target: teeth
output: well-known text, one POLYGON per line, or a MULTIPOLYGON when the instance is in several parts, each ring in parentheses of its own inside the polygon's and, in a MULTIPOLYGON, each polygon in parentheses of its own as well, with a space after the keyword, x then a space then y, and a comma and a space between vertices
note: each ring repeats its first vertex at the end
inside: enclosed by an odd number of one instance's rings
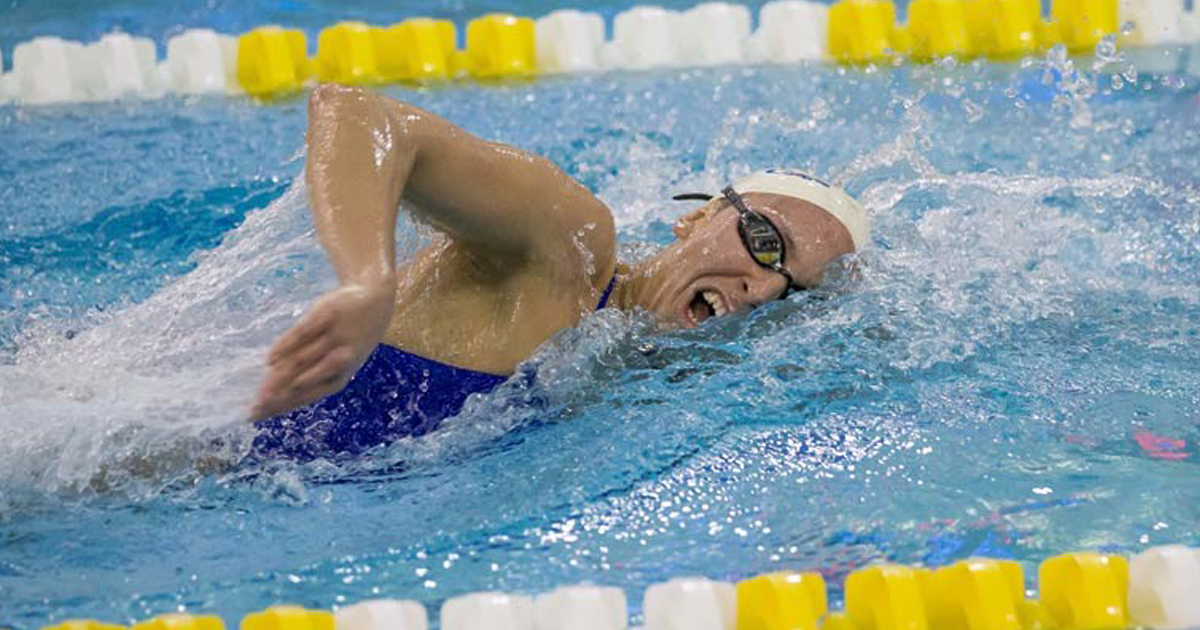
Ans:
POLYGON ((716 316, 724 316, 728 311, 727 307, 723 303, 719 294, 713 291, 703 291, 702 296, 713 309, 716 316))

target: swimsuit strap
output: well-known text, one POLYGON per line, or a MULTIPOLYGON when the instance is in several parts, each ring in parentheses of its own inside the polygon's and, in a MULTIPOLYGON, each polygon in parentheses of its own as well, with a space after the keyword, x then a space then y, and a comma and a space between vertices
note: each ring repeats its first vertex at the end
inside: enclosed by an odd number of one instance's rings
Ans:
POLYGON ((606 306, 609 298, 615 286, 616 278, 615 272, 614 274, 601 296, 598 306, 596 308, 597 311, 604 309, 606 306))

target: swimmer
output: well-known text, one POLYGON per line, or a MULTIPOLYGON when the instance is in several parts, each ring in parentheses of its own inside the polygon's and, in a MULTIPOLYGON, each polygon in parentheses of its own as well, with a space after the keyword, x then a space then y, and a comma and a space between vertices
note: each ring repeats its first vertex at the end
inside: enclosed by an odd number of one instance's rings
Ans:
POLYGON ((321 297, 270 349, 267 374, 252 410, 253 420, 265 422, 254 444, 258 452, 308 458, 357 453, 404 436, 424 434, 460 410, 469 395, 489 391, 504 381, 547 339, 600 308, 644 309, 668 328, 695 328, 711 318, 744 313, 760 305, 818 285, 829 263, 865 245, 870 225, 864 210, 844 192, 802 173, 781 170, 761 171, 714 194, 684 194, 677 198, 705 201, 674 224, 675 241, 648 260, 629 266, 617 260, 614 219, 604 203, 546 159, 506 145, 485 141, 420 108, 359 89, 324 84, 313 91, 309 101, 306 178, 317 234, 336 271, 339 286, 321 297), (395 223, 402 206, 444 236, 398 267, 395 258, 395 223))

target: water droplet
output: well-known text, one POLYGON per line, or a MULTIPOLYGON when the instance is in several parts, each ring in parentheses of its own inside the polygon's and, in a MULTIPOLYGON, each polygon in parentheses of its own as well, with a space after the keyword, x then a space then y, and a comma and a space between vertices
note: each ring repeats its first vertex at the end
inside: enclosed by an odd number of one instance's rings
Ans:
POLYGON ((967 114, 968 120, 971 123, 975 123, 982 119, 984 114, 983 108, 969 99, 963 99, 963 107, 967 114))

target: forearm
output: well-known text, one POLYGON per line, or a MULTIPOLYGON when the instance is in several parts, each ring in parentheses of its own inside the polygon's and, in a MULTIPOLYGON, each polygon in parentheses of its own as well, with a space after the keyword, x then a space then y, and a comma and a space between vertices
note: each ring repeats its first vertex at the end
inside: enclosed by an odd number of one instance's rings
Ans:
POLYGON ((314 91, 310 99, 306 175, 312 211, 318 234, 342 284, 389 285, 394 281, 396 215, 403 189, 415 159, 417 148, 409 136, 404 119, 390 112, 380 98, 363 91, 333 86, 323 86, 314 91))

